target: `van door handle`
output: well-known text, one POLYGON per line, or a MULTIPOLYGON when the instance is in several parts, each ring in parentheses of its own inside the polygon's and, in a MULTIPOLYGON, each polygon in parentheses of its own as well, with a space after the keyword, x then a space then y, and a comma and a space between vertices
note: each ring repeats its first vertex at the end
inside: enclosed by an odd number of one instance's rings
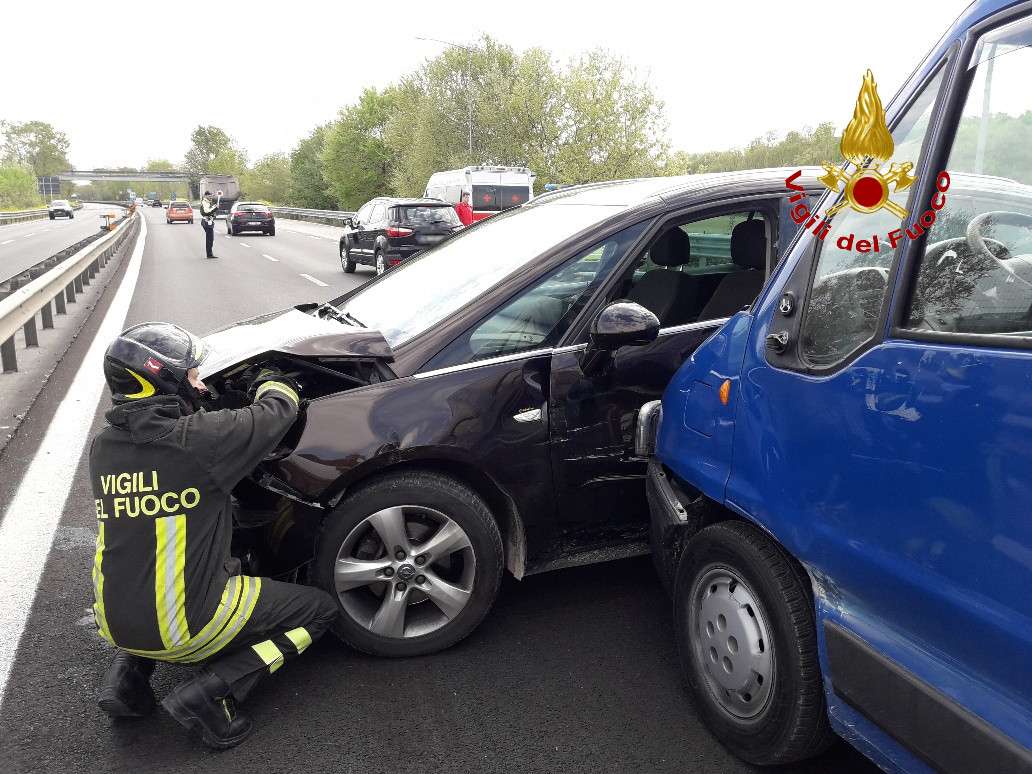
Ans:
POLYGON ((787 350, 789 342, 789 336, 787 332, 783 331, 781 332, 768 334, 766 338, 766 346, 776 354, 782 354, 787 350))

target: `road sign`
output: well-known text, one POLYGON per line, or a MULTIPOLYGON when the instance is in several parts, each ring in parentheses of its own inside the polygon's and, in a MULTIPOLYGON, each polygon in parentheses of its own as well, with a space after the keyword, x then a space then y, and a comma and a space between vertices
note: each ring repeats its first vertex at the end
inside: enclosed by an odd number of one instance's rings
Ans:
POLYGON ((170 198, 172 202, 177 200, 177 198, 176 194, 172 194, 170 198))
POLYGON ((46 196, 55 196, 60 194, 60 177, 54 176, 38 176, 37 181, 38 189, 40 194, 46 196))
POLYGON ((216 194, 219 198, 220 197, 223 195, 223 191, 221 190, 217 190, 216 194))

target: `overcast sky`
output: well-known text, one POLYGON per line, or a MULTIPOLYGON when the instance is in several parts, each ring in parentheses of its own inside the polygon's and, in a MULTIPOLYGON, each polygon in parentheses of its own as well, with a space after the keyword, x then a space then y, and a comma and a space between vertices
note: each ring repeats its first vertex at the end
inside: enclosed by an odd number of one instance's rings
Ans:
POLYGON ((839 131, 850 119, 865 70, 872 68, 885 104, 966 4, 968 0, 865 0, 861 3, 732 0, 710 3, 589 3, 533 0, 494 2, 409 2, 218 0, 131 0, 122 4, 50 0, 44 3, 8 2, 0 13, 0 120, 48 122, 68 136, 72 164, 79 170, 105 166, 141 166, 154 157, 180 163, 196 125, 216 125, 233 137, 253 161, 271 152, 289 152, 316 126, 332 119, 367 87, 384 88, 442 52, 444 44, 417 40, 417 35, 467 45, 485 33, 521 52, 536 45, 550 51, 559 63, 599 46, 622 57, 665 104, 671 149, 693 152, 740 147, 771 130, 783 133, 831 120, 839 131))

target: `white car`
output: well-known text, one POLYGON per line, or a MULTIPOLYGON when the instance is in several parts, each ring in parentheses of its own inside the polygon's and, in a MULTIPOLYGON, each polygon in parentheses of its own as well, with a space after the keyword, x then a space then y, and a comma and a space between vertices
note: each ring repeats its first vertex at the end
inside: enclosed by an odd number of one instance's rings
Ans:
POLYGON ((48 208, 48 215, 51 220, 55 219, 58 215, 66 216, 70 218, 74 218, 74 209, 68 200, 54 199, 50 204, 48 208))

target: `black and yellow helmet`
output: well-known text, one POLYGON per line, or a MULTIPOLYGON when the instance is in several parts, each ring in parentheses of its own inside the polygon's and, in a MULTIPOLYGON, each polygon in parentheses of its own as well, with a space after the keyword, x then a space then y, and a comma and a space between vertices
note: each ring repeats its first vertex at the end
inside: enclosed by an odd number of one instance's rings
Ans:
POLYGON ((211 349, 202 340, 177 325, 160 322, 149 322, 136 325, 126 330, 111 343, 105 354, 104 371, 106 380, 116 404, 157 395, 189 395, 188 371, 202 363, 211 349))

